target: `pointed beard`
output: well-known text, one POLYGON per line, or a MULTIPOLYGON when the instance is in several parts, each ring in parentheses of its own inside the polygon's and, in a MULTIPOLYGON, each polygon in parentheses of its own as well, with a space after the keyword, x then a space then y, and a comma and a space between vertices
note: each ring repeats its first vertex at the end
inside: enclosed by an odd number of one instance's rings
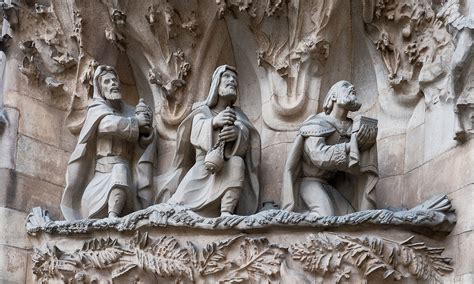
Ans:
POLYGON ((107 92, 105 95, 105 97, 106 99, 111 101, 120 100, 122 99, 122 96, 120 92, 107 92))

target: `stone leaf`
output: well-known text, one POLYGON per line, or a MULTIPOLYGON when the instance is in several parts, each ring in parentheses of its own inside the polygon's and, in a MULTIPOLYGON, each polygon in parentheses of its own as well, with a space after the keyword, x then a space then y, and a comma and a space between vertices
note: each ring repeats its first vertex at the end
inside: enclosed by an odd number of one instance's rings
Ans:
POLYGON ((136 245, 137 266, 148 272, 154 273, 156 276, 166 278, 175 278, 180 279, 184 277, 193 280, 192 270, 190 265, 191 261, 188 249, 180 248, 176 239, 171 236, 164 236, 154 240, 149 245, 149 239, 147 235, 143 236, 138 231, 137 234, 132 245, 136 245))
POLYGON ((106 239, 95 239, 84 242, 82 250, 78 251, 77 255, 84 267, 96 268, 103 269, 109 267, 113 264, 118 262, 121 257, 126 254, 131 256, 133 253, 122 248, 120 246, 117 239, 112 240, 110 237, 106 239))
POLYGON ((200 264, 199 273, 202 275, 206 275, 215 273, 221 271, 227 267, 226 256, 227 250, 230 245, 236 240, 241 237, 241 235, 234 237, 225 239, 221 241, 209 243, 202 251, 203 260, 201 260, 200 264))
POLYGON ((274 244, 270 244, 267 238, 245 238, 240 247, 240 263, 232 263, 237 266, 237 268, 228 273, 222 283, 237 283, 246 281, 250 281, 252 283, 269 283, 273 282, 272 277, 276 275, 280 270, 281 263, 283 260, 286 250, 284 247, 274 244))
POLYGON ((291 246, 292 259, 302 262, 305 270, 325 275, 327 272, 332 273, 339 273, 342 275, 348 273, 342 273, 342 261, 344 257, 349 251, 344 251, 343 243, 338 241, 334 242, 324 233, 320 233, 316 236, 314 235, 310 235, 305 243, 297 243, 291 246))

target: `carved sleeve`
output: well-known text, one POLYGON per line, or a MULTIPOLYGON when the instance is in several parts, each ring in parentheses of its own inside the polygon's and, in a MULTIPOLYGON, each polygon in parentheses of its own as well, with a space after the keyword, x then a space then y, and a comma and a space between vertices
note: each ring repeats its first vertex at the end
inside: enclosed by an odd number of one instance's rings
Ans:
POLYGON ((343 143, 331 145, 326 145, 325 138, 323 137, 308 137, 305 141, 304 149, 305 153, 310 159, 313 164, 318 167, 322 169, 333 170, 344 170, 348 169, 348 155, 346 151, 346 143, 343 143))
POLYGON ((98 128, 98 135, 108 135, 121 138, 129 141, 134 142, 138 141, 139 135, 139 129, 138 120, 133 117, 125 117, 114 115, 106 115, 100 122, 98 128))
POLYGON ((208 150, 212 148, 214 141, 217 141, 217 132, 213 131, 212 122, 212 117, 207 117, 203 114, 196 114, 193 119, 191 134, 191 144, 205 151, 210 151, 208 150))
POLYGON ((235 126, 239 129, 239 133, 237 139, 232 144, 231 142, 232 148, 231 153, 230 155, 234 156, 239 156, 244 157, 247 152, 249 145, 249 131, 247 127, 240 121, 236 121, 235 126))

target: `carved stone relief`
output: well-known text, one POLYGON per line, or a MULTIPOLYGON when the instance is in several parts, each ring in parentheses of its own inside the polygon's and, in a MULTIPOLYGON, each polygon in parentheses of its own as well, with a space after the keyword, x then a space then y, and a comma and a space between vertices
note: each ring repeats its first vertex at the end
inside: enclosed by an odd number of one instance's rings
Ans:
MULTIPOLYGON (((433 80, 447 71, 434 71, 440 74, 429 76, 426 72, 431 73, 438 68, 444 69, 449 56, 453 49, 453 45, 450 41, 451 37, 443 25, 442 20, 438 18, 431 1, 397 1, 384 0, 380 1, 365 1, 364 18, 367 33, 380 53, 388 71, 388 78, 392 86, 403 88, 403 84, 429 83, 429 77, 433 80)), ((427 101, 440 97, 446 97, 447 93, 427 94, 427 101)))
MULTIPOLYGON (((219 1, 218 5, 228 24, 235 49, 240 49, 251 66, 241 67, 238 61, 236 66, 252 72, 257 75, 262 104, 262 117, 266 125, 272 129, 282 131, 296 130, 299 124, 317 108, 320 100, 321 89, 325 87, 322 81, 330 75, 326 66, 331 54, 331 50, 335 51, 342 44, 345 28, 348 24, 340 14, 348 11, 346 1, 312 1, 300 2, 266 1, 253 2, 239 1, 219 1), (256 54, 252 53, 254 49, 245 49, 239 45, 240 41, 256 48, 256 54), (248 24, 248 29, 242 28, 241 22, 248 24), (243 38, 239 41, 236 37, 243 38), (337 25, 333 24, 338 21, 337 25)), ((334 62, 333 56, 329 63, 334 62)))
POLYGON ((102 65, 95 70, 93 81, 94 92, 93 98, 88 107, 87 116, 76 146, 69 161, 66 180, 67 184, 62 198, 61 209, 66 220, 89 218, 117 217, 127 211, 133 211, 151 205, 150 196, 152 177, 152 170, 155 152, 155 134, 152 124, 152 111, 141 99, 139 104, 134 108, 123 102, 122 91, 117 73, 113 67, 102 65))
POLYGON ((200 1, 146 0, 142 3, 126 0, 78 1, 74 0, 12 1, 0 2, 0 13, 4 18, 0 43, 0 64, 9 63, 4 77, 0 67, 0 89, 8 92, 6 108, 2 91, 0 99, 0 153, 9 152, 0 161, 0 174, 12 174, 11 194, 21 193, 39 181, 51 187, 49 195, 66 188, 61 206, 65 220, 54 220, 38 207, 27 217, 26 228, 34 248, 32 263, 36 281, 44 283, 94 283, 104 281, 119 283, 181 282, 190 283, 308 283, 406 281, 448 282, 455 264, 442 250, 452 257, 455 245, 472 231, 470 221, 450 237, 457 219, 451 201, 461 203, 455 196, 469 190, 471 173, 461 161, 450 156, 469 154, 471 144, 455 145, 443 157, 430 157, 420 144, 435 144, 424 131, 435 130, 465 143, 474 131, 474 115, 472 57, 472 3, 466 1, 365 0, 359 3, 344 0, 264 1, 218 0, 200 1), (58 156, 70 158, 65 180, 56 178, 65 172, 41 175, 34 171, 43 167, 27 159, 33 154, 59 170, 61 164, 26 147, 17 154, 17 145, 27 138, 39 149, 53 149, 58 156), (64 131, 56 129, 50 140, 28 130, 25 123, 55 111, 53 128, 66 126, 75 135, 64 141, 64 131), (453 109, 456 125, 451 129, 425 124, 425 115, 441 104, 453 109), (459 176, 445 178, 439 171, 444 161, 454 161, 452 167, 459 176), (356 94, 352 79, 359 78, 374 95, 356 94), (17 102, 28 98, 41 112, 31 114, 29 105, 17 102), (415 168, 407 162, 413 154, 421 157, 415 168), (393 134, 391 120, 404 120, 393 134), (413 108, 420 99, 423 112, 414 113, 413 108), (353 56, 363 53, 356 71, 353 56), (367 48, 352 44, 358 36, 367 48), (353 73, 364 69, 375 71, 370 75, 353 73), (260 200, 263 192, 272 192, 271 198, 260 200), (408 119, 420 122, 409 130, 408 119), (408 145, 422 135, 422 142, 408 145), (355 22, 360 24, 360 33, 355 32, 355 22), (26 165, 17 165, 18 155, 26 165), (436 196, 423 203, 425 196, 436 196), (111 72, 100 75, 102 68, 111 72))
MULTIPOLYGON (((417 280, 442 281, 444 275, 452 271, 452 259, 441 254, 444 248, 432 247, 405 233, 403 237, 381 237, 376 235, 338 232, 305 233, 282 239, 256 233, 236 233, 230 236, 210 235, 205 231, 200 232, 201 238, 190 238, 178 233, 162 234, 168 230, 173 230, 173 226, 156 230, 142 228, 129 235, 110 232, 108 237, 96 237, 68 242, 77 249, 64 247, 61 236, 50 237, 47 243, 35 250, 32 258, 33 264, 33 272, 39 282, 70 281, 74 283, 92 283, 100 279, 119 283, 156 281, 199 282, 233 283, 237 282, 298 283, 362 281, 388 279, 413 281, 417 280)), ((38 224, 46 220, 51 226, 51 220, 39 209, 29 216, 29 225, 38 224)), ((47 231, 36 231, 29 226, 29 233, 42 234, 47 231)), ((70 229, 75 230, 79 226, 70 224, 70 229)), ((71 234, 71 230, 57 232, 71 234)), ((107 230, 104 225, 97 230, 107 230)))

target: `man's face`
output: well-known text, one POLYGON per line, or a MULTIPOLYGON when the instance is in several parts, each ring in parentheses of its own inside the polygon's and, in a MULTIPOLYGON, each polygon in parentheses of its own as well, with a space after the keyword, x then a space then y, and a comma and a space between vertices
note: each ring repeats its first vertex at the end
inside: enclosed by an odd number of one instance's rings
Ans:
POLYGON ((234 72, 230 70, 226 70, 221 76, 220 81, 218 88, 218 92, 220 97, 231 99, 235 101, 237 97, 237 85, 238 87, 237 78, 237 74, 234 72))
POLYGON ((111 73, 106 73, 106 74, 100 77, 100 83, 102 95, 108 100, 117 100, 122 99, 120 84, 115 74, 111 73))
POLYGON ((356 111, 360 109, 361 105, 357 98, 355 90, 353 85, 346 85, 341 88, 343 88, 342 92, 340 92, 337 98, 336 104, 340 106, 349 111, 356 111))

